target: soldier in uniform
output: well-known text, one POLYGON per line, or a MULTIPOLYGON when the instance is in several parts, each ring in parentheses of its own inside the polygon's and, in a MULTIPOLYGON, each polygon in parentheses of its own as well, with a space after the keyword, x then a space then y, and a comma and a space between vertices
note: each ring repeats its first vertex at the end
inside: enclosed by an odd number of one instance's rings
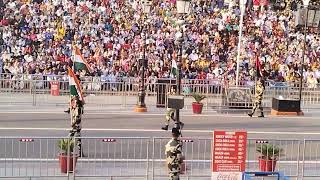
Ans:
MULTIPOLYGON (((168 130, 169 125, 170 121, 170 120, 175 121, 174 116, 175 116, 174 112, 175 114, 175 109, 171 108, 167 108, 165 120, 166 120, 165 122, 165 126, 164 126, 160 129, 167 130, 168 130)), ((168 91, 168 96, 170 95, 174 95, 176 92, 174 87, 172 85, 169 92, 168 91)))
POLYGON ((180 140, 178 139, 180 135, 179 129, 175 128, 172 128, 172 139, 166 144, 165 148, 166 162, 169 172, 169 180, 179 180, 180 171, 182 162, 183 162, 182 151, 182 144, 180 140))
POLYGON ((260 115, 257 117, 264 117, 264 115, 262 105, 263 94, 265 89, 264 80, 261 78, 259 78, 256 85, 255 90, 255 103, 254 101, 252 112, 248 114, 251 118, 253 114, 254 114, 256 109, 258 108, 260 111, 260 115))
POLYGON ((70 109, 72 117, 71 116, 72 120, 71 124, 72 128, 69 135, 71 137, 77 137, 77 141, 76 144, 81 155, 83 156, 82 150, 81 147, 81 139, 78 137, 81 137, 81 127, 82 129, 81 120, 83 112, 83 103, 79 98, 79 96, 73 96, 71 100, 71 109, 70 109))
MULTIPOLYGON (((160 129, 164 130, 168 130, 169 125, 170 121, 171 119, 171 121, 175 121, 176 127, 178 127, 178 129, 183 128, 184 124, 185 123, 180 122, 176 122, 175 115, 175 113, 176 109, 172 108, 167 108, 167 110, 165 120, 166 120, 165 122, 165 126, 164 126, 160 129)), ((171 85, 171 88, 168 94, 168 96, 176 94, 176 90, 173 85, 172 87, 171 85)))

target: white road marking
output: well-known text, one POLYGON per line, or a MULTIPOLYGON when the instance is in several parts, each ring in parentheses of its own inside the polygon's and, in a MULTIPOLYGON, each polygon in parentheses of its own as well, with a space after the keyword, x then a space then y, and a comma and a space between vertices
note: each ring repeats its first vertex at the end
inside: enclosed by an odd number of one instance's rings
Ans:
MULTIPOLYGON (((84 128, 81 130, 86 131, 114 131, 141 132, 165 132, 165 131, 158 129, 112 129, 92 128, 84 128)), ((320 135, 320 132, 278 132, 266 131, 262 132, 256 131, 247 131, 249 135, 250 134, 261 134, 288 135, 320 135)), ((67 131, 71 129, 69 128, 35 128, 29 127, 31 128, 25 127, 0 127, 0 130, 22 130, 31 131, 35 130, 46 131, 67 131)), ((211 133, 214 131, 212 130, 197 130, 183 129, 183 132, 192 133, 211 133)), ((228 130, 225 131, 229 131, 229 128, 228 130)), ((230 131, 232 131, 231 128, 230 131)))

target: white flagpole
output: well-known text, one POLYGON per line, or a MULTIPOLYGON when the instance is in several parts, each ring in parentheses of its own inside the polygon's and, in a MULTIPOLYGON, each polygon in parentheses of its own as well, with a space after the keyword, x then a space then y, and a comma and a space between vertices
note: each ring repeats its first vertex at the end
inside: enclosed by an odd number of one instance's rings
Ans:
MULTIPOLYGON (((72 126, 72 99, 70 91, 70 76, 68 73, 69 81, 69 87, 70 99, 70 103, 69 101, 70 105, 70 123, 72 126)), ((74 52, 75 54, 73 43, 71 48, 72 50, 72 54, 71 58, 73 62, 72 72, 73 71, 74 73, 75 69, 75 62, 74 64, 75 60, 75 58, 74 60, 75 56, 74 52)))
POLYGON ((240 62, 241 46, 242 39, 243 25, 243 18, 245 10, 246 0, 240 0, 239 7, 240 5, 240 10, 241 12, 239 26, 240 24, 239 29, 239 38, 238 45, 237 62, 236 79, 236 85, 238 88, 239 82, 239 74, 240 62))

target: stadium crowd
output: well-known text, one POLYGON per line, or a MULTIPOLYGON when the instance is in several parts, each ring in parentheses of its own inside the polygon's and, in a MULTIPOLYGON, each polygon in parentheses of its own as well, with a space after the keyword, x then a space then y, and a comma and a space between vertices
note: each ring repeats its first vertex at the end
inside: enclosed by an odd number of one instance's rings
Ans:
MULTIPOLYGON (((151 11, 148 15, 143 14, 140 0, 22 0, 0 0, 1 13, 0 20, 1 35, 0 40, 1 49, 0 60, 0 73, 19 74, 26 74, 26 78, 33 76, 41 79, 45 75, 49 77, 60 76, 66 79, 67 67, 72 64, 72 46, 77 45, 81 50, 84 57, 92 68, 93 72, 79 72, 81 77, 90 76, 105 81, 123 77, 139 78, 139 59, 143 50, 144 38, 146 34, 146 55, 148 62, 146 77, 153 80, 171 76, 171 67, 173 59, 177 60, 179 53, 175 39, 183 32, 182 71, 184 78, 195 79, 203 79, 226 80, 233 83, 235 79, 240 10, 237 1, 231 1, 226 5, 223 0, 192 0, 191 14, 185 15, 185 26, 180 27, 178 21, 180 17, 177 13, 174 0, 154 0, 151 11)), ((262 73, 269 79, 276 81, 297 81, 300 76, 299 70, 303 53, 304 38, 303 32, 296 29, 294 13, 297 9, 295 2, 288 5, 289 9, 281 11, 276 11, 269 5, 267 0, 254 1, 248 0, 246 11, 244 18, 243 35, 240 62, 240 81, 252 81, 255 76, 255 64, 258 57, 262 64, 262 73)), ((308 30, 304 68, 305 72, 304 80, 310 84, 320 83, 320 37, 316 31, 308 30)))

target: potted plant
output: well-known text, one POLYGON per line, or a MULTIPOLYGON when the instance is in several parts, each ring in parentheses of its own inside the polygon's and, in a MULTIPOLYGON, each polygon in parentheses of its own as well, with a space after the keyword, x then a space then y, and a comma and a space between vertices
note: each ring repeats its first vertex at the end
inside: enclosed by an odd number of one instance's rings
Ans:
POLYGON ((192 103, 192 105, 193 113, 197 114, 201 114, 202 113, 203 105, 201 102, 202 100, 206 98, 206 96, 204 95, 199 94, 195 93, 193 93, 192 96, 194 98, 195 102, 192 103))
POLYGON ((282 155, 283 149, 273 144, 262 144, 262 145, 257 147, 256 151, 262 155, 259 158, 259 170, 263 172, 272 172, 275 170, 276 164, 277 161, 280 155, 282 155))
POLYGON ((74 148, 74 144, 75 144, 73 139, 60 139, 58 142, 58 146, 60 149, 59 158, 59 162, 61 170, 62 173, 66 173, 72 171, 73 171, 77 161, 77 157, 74 153, 73 155, 74 148))

